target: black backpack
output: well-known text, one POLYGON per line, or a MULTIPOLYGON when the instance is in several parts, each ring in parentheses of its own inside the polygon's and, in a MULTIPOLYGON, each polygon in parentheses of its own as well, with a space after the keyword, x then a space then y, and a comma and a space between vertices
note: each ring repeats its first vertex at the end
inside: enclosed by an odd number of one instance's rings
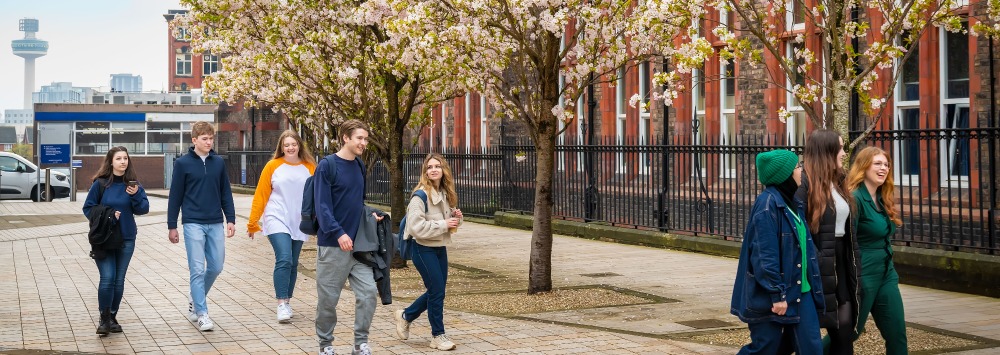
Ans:
MULTIPOLYGON (((315 186, 314 185, 314 179, 315 175, 307 178, 304 185, 301 209, 301 215, 302 219, 299 225, 299 230, 305 234, 310 235, 317 235, 319 230, 319 223, 317 218, 314 197, 315 186)), ((317 164, 317 171, 320 164, 325 161, 330 168, 326 170, 329 175, 329 181, 336 182, 338 171, 331 154, 327 156, 317 164)), ((366 168, 360 157, 356 157, 355 160, 361 169, 364 178, 366 174, 366 168)))
MULTIPOLYGON (((406 216, 404 215, 400 222, 398 232, 396 236, 396 247, 400 257, 404 260, 411 260, 411 254, 415 240, 412 238, 407 239, 405 234, 406 228, 406 216)), ((420 197, 424 204, 425 210, 425 214, 428 210, 428 198, 426 194, 423 190, 418 189, 410 196, 416 196, 420 197)))
POLYGON ((98 204, 92 207, 88 216, 89 224, 88 240, 92 248, 89 256, 96 260, 105 258, 107 254, 106 250, 113 250, 120 249, 123 244, 123 239, 118 222, 114 215, 115 209, 101 204, 106 187, 107 179, 99 178, 95 180, 98 184, 99 188, 97 198, 98 204))

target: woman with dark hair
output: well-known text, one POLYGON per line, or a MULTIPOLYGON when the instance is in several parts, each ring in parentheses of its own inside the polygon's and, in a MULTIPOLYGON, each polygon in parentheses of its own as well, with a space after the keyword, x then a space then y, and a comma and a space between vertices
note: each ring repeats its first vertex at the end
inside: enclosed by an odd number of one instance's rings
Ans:
POLYGON ((799 354, 818 354, 822 352, 818 319, 818 312, 823 309, 823 295, 814 245, 800 209, 801 202, 793 197, 800 182, 802 168, 795 153, 787 150, 776 150, 756 155, 757 178, 765 187, 764 191, 755 199, 744 234, 731 303, 731 312, 747 323, 750 331, 751 343, 740 349, 739 354, 780 354, 795 352, 799 354))
POLYGON ((98 300, 101 320, 97 328, 97 334, 120 333, 122 329, 116 318, 124 291, 124 280, 128 266, 134 252, 137 227, 134 216, 149 213, 149 203, 143 188, 138 183, 135 171, 130 162, 129 155, 125 147, 120 146, 109 149, 101 166, 93 178, 93 182, 83 206, 83 214, 88 217, 92 208, 101 205, 113 208, 123 242, 121 249, 108 250, 104 257, 96 260, 100 276, 98 291, 98 300))
POLYGON ((303 243, 309 240, 309 235, 301 232, 297 227, 301 221, 301 208, 303 192, 306 179, 313 175, 316 164, 311 154, 297 133, 292 130, 286 130, 279 138, 272 160, 266 164, 258 181, 251 207, 250 217, 248 221, 248 236, 252 239, 255 234, 263 230, 271 244, 275 254, 275 264, 273 274, 275 296, 278 301, 276 316, 278 323, 290 322, 293 312, 289 302, 292 297, 297 277, 298 262, 303 243))
POLYGON ((824 351, 831 354, 853 354, 853 342, 857 335, 856 330, 860 297, 859 280, 860 276, 859 249, 853 225, 850 221, 853 197, 844 186, 845 173, 843 165, 846 154, 843 149, 843 139, 837 132, 826 129, 817 129, 811 133, 805 145, 803 182, 795 195, 805 203, 805 217, 818 252, 826 312, 820 316, 820 326, 827 329, 828 338, 824 338, 824 351))
POLYGON ((404 310, 396 310, 395 315, 397 337, 403 340, 408 339, 410 323, 426 310, 433 337, 429 346, 438 350, 453 350, 457 346, 446 337, 443 321, 443 309, 448 270, 447 247, 451 242, 451 237, 462 223, 463 214, 457 207, 458 199, 451 168, 440 154, 431 153, 425 159, 422 165, 422 172, 418 184, 414 190, 407 208, 407 219, 405 235, 414 238, 415 245, 411 251, 413 264, 421 276, 427 290, 404 310))
POLYGON ((863 332, 866 321, 870 313, 885 342, 885 354, 896 355, 908 353, 904 310, 898 283, 899 279, 892 260, 893 252, 891 242, 891 237, 902 223, 899 211, 895 203, 893 175, 888 154, 880 148, 871 146, 859 151, 847 176, 847 188, 852 191, 856 203, 854 223, 860 248, 862 270, 860 282, 863 291, 861 300, 857 330, 859 334, 863 332))

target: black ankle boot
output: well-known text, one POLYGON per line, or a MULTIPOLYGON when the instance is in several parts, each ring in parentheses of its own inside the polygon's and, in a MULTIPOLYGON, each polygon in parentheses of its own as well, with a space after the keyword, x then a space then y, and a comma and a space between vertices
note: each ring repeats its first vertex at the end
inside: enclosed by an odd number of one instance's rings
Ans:
POLYGON ((101 335, 105 335, 109 334, 110 330, 110 321, 111 315, 110 310, 102 310, 100 317, 101 319, 96 331, 96 333, 101 335))
POLYGON ((111 333, 120 333, 122 332, 122 328, 116 319, 116 313, 110 313, 109 325, 109 329, 111 333))

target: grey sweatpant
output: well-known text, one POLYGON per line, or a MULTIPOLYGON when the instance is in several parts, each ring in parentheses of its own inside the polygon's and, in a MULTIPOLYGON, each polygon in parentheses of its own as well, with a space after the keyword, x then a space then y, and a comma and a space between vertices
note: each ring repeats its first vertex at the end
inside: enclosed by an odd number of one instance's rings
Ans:
POLYGON ((356 299, 355 310, 354 345, 358 345, 368 342, 369 329, 374 315, 377 299, 377 291, 372 268, 357 261, 350 252, 344 251, 337 247, 319 246, 316 272, 318 301, 316 315, 316 332, 319 339, 320 351, 327 346, 332 345, 334 329, 337 321, 336 309, 342 291, 346 281, 350 278, 350 284, 356 299))

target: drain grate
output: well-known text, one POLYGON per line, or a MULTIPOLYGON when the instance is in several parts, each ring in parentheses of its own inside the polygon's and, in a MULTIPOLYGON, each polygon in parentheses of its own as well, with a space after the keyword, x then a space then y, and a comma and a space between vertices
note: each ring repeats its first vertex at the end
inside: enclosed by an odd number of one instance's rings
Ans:
POLYGON ((675 323, 698 329, 719 328, 732 326, 734 324, 716 319, 698 319, 700 320, 681 321, 675 323))
POLYGON ((601 272, 603 273, 598 273, 581 274, 579 275, 587 277, 596 278, 607 277, 622 276, 622 275, 610 272, 601 272))

